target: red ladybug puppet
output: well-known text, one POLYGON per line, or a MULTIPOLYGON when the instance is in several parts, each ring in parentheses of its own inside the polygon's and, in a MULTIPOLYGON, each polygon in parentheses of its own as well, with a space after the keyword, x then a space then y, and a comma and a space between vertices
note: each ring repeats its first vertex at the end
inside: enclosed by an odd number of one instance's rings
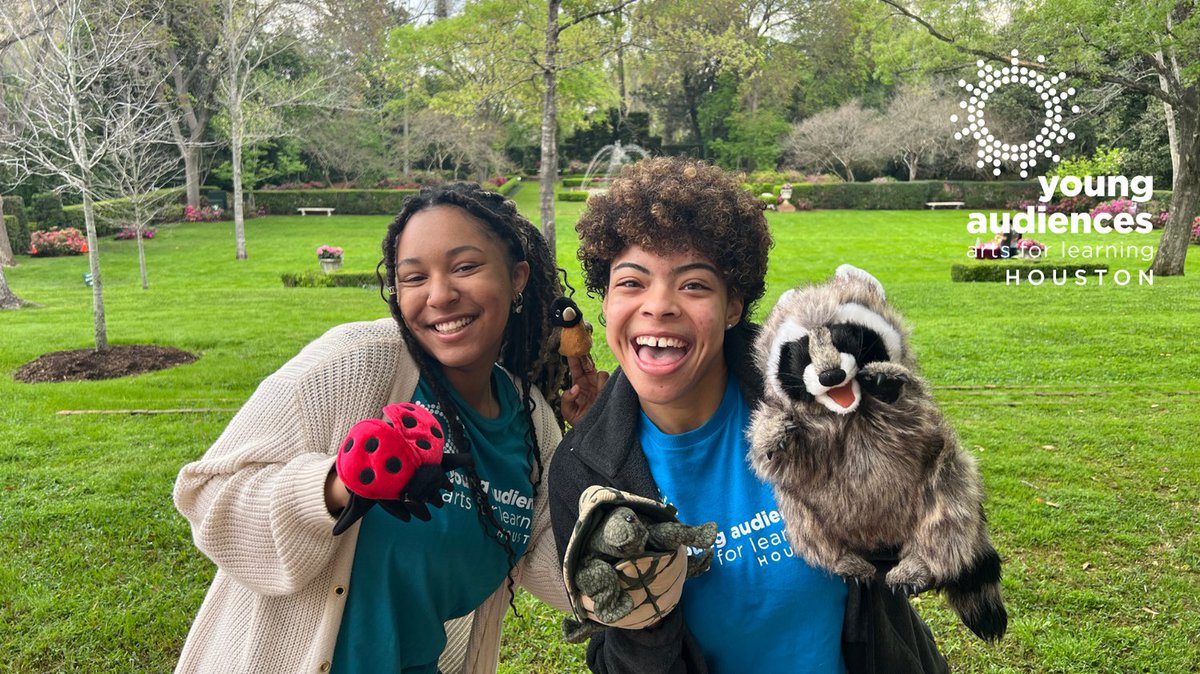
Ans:
POLYGON ((340 534, 366 514, 377 502, 389 513, 405 521, 414 516, 423 521, 432 518, 427 506, 442 507, 441 490, 453 490, 446 472, 473 463, 472 457, 465 453, 444 454, 445 435, 438 421, 428 409, 414 403, 389 404, 382 410, 388 419, 364 419, 351 428, 337 455, 336 468, 338 475, 351 493, 348 504, 341 513, 333 529, 334 536, 340 534))

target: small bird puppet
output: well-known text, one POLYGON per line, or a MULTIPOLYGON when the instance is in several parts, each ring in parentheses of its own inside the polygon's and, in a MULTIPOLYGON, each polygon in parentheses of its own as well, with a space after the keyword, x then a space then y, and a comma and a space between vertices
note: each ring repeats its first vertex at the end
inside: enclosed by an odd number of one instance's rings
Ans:
POLYGON ((1001 561, 987 533, 981 479, 974 458, 960 448, 956 435, 935 404, 927 383, 918 375, 901 316, 887 304, 883 287, 870 273, 843 264, 828 283, 790 289, 779 299, 763 327, 755 347, 756 361, 765 375, 764 394, 750 421, 750 461, 758 476, 772 483, 793 549, 810 563, 856 581, 872 582, 877 569, 866 557, 883 550, 899 550, 899 560, 884 578, 894 592, 938 588, 969 629, 984 640, 995 641, 1005 634, 1008 619, 1000 593, 1001 561))
POLYGON ((471 455, 464 453, 444 453, 445 437, 439 422, 429 410, 419 404, 401 403, 384 406, 385 419, 364 419, 351 428, 338 453, 335 464, 337 473, 350 493, 349 502, 336 521, 333 533, 339 535, 360 519, 377 503, 389 513, 407 522, 412 516, 425 522, 432 518, 427 505, 443 506, 442 490, 453 490, 447 473, 459 467, 474 464, 471 455))
POLYGON ((570 642, 579 642, 608 626, 635 629, 650 625, 670 612, 678 602, 682 588, 681 576, 697 576, 710 568, 717 529, 715 521, 693 527, 680 523, 672 506, 608 487, 592 486, 585 490, 580 499, 580 514, 564 555, 564 578, 575 617, 563 620, 564 637, 570 642), (688 547, 704 550, 700 555, 688 556, 688 547))
POLYGON ((572 298, 564 296, 556 298, 552 303, 550 322, 552 326, 560 328, 559 352, 562 356, 583 358, 585 362, 585 372, 594 372, 595 368, 591 360, 590 353, 592 346, 592 325, 583 319, 583 315, 578 306, 572 298))

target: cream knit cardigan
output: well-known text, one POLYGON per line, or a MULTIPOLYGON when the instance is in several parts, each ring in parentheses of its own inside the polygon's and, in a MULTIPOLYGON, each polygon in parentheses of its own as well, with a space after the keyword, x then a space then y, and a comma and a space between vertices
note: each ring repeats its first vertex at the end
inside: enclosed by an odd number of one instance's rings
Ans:
MULTIPOLYGON (((331 533, 334 522, 325 505, 324 486, 340 442, 353 424, 366 417, 380 417, 384 404, 410 400, 420 375, 392 318, 337 326, 309 345, 261 384, 203 458, 182 468, 173 492, 176 506, 191 523, 195 545, 217 564, 217 574, 192 626, 175 672, 180 673, 322 673, 329 669, 349 585, 358 524, 337 538, 331 533)), ((446 674, 495 672, 508 596, 506 581, 472 614, 446 624, 448 641, 438 666, 446 674)), ((529 548, 516 567, 516 581, 555 608, 569 611, 547 510, 546 485, 544 478, 534 502, 533 532, 529 548)), ((561 435, 552 411, 535 387, 535 430, 546 467, 561 435)))

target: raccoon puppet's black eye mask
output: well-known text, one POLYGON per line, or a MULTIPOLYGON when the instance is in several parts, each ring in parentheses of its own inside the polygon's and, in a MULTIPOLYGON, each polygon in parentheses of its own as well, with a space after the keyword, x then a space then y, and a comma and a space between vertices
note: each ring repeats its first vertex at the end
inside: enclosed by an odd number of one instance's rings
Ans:
MULTIPOLYGON (((852 356, 859 370, 869 363, 889 360, 888 354, 884 341, 879 334, 867 327, 852 323, 837 323, 829 326, 830 340, 837 351, 852 356)), ((799 339, 787 342, 781 346, 778 367, 778 377, 781 388, 791 399, 808 402, 814 399, 813 394, 805 387, 804 372, 812 362, 809 336, 805 335, 799 339)))

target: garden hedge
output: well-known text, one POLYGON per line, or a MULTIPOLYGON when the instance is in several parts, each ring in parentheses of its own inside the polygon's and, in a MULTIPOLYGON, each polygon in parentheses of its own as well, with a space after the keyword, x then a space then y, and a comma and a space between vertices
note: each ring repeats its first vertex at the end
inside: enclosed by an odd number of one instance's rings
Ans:
MULTIPOLYGON (((105 236, 117 233, 123 224, 128 224, 131 218, 132 207, 128 199, 112 199, 94 202, 97 236, 105 236)), ((183 186, 164 190, 175 194, 169 198, 169 204, 178 204, 177 208, 171 205, 163 207, 159 217, 154 219, 152 223, 169 222, 182 220, 182 206, 186 201, 186 191, 183 186)), ((66 226, 77 228, 82 232, 87 230, 82 204, 64 207, 63 212, 66 226)), ((44 223, 39 220, 37 229, 49 229, 44 223)))
MULTIPOLYGON (((257 190, 253 192, 256 207, 272 215, 297 215, 297 209, 302 207, 323 208, 335 208, 335 215, 395 215, 401 211, 405 200, 408 196, 418 193, 420 189, 331 189, 320 188, 299 190, 257 190)), ((488 182, 484 187, 508 195, 521 184, 521 177, 514 176, 498 187, 488 182)))
POLYGON ((873 183, 867 182, 819 184, 801 183, 794 184, 791 202, 795 205, 804 200, 814 208, 824 209, 897 210, 921 210, 927 208, 926 203, 936 201, 962 201, 965 209, 1002 209, 1014 202, 1027 199, 1036 199, 1040 192, 1040 185, 1035 181, 931 181, 920 181, 873 183))
POLYGON ((28 253, 30 246, 30 231, 24 201, 20 196, 4 196, 3 210, 5 217, 5 224, 12 250, 16 254, 23 254, 28 253))
POLYGON ((309 190, 284 190, 254 191, 255 206, 271 215, 297 215, 297 209, 302 207, 325 208, 334 208, 337 215, 394 215, 400 212, 404 201, 408 196, 418 193, 418 189, 313 189, 309 190))
POLYGON ((556 192, 556 199, 565 202, 585 202, 589 196, 589 192, 585 190, 560 190, 556 192))
POLYGON ((286 273, 281 276, 283 285, 288 288, 357 287, 371 289, 379 289, 379 280, 374 272, 336 273, 326 273, 318 271, 306 271, 298 273, 286 273))
POLYGON ((951 279, 955 282, 1006 282, 1008 272, 1015 269, 1019 272, 1019 280, 1027 283, 1029 271, 1038 270, 1042 272, 1044 279, 1043 283, 1054 285, 1053 276, 1057 273, 1061 279, 1065 273, 1067 284, 1074 284, 1076 271, 1082 270, 1087 275, 1094 275, 1101 271, 1107 273, 1108 265, 1084 264, 1055 264, 1014 262, 1010 263, 979 263, 956 264, 951 266, 951 279))

